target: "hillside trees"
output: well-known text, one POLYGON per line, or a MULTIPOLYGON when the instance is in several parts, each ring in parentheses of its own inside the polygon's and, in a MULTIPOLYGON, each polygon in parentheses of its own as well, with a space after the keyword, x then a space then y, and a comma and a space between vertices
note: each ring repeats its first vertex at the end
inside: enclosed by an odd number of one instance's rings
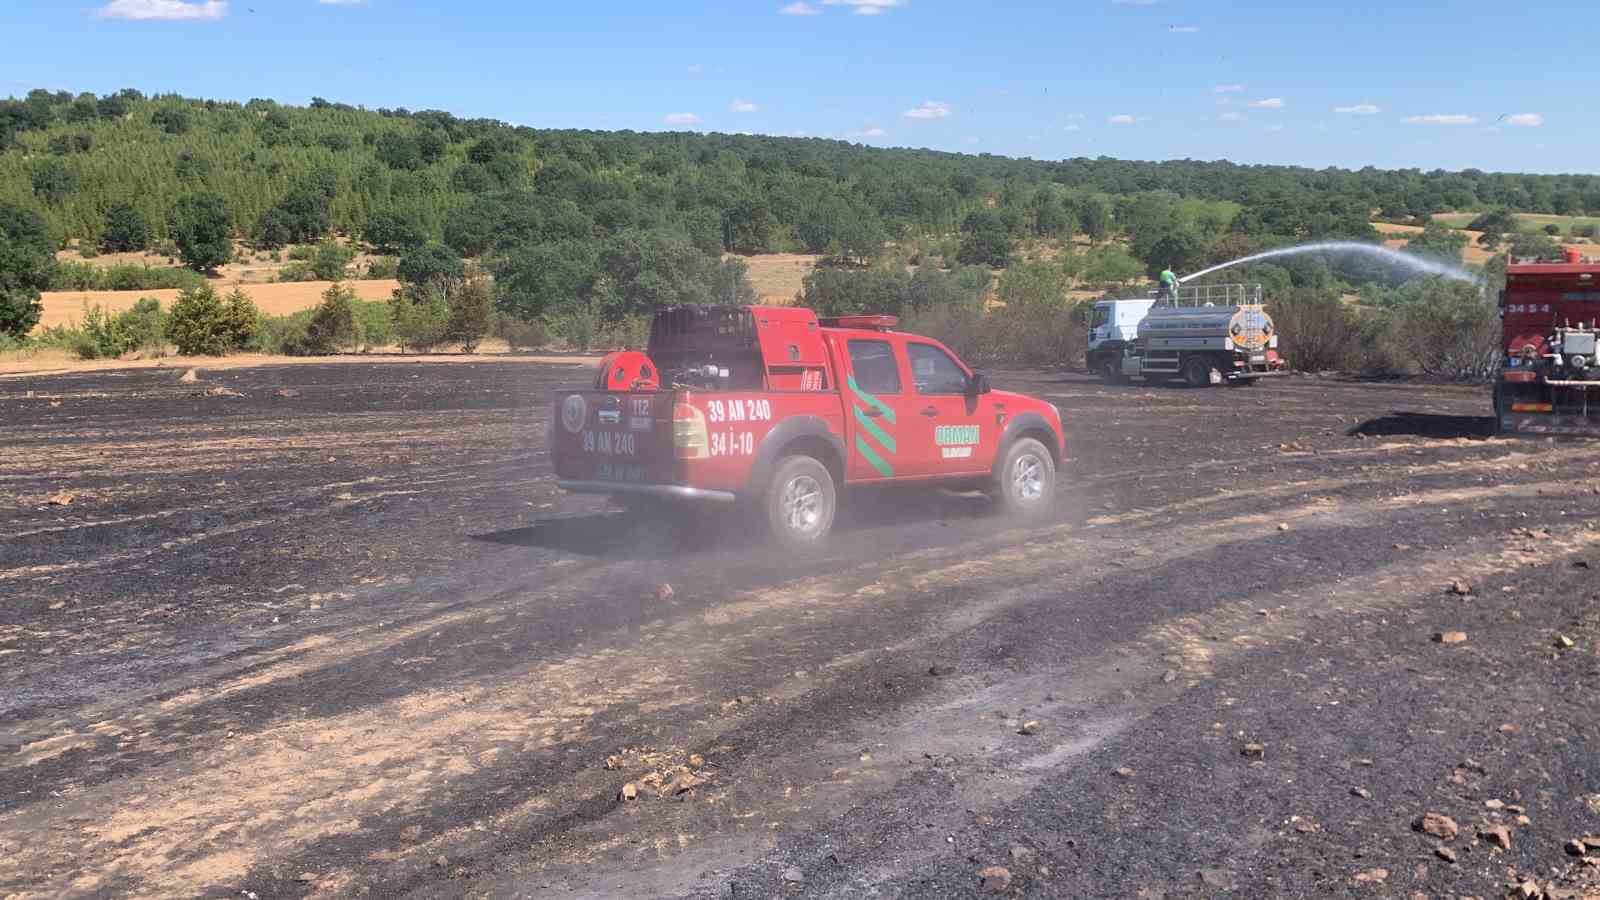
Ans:
POLYGON ((142 212, 131 203, 119 203, 108 210, 99 240, 99 248, 106 253, 140 251, 147 248, 150 236, 150 228, 142 212))
POLYGON ((213 271, 232 257, 231 227, 227 204, 221 196, 214 194, 197 194, 180 199, 173 208, 169 224, 169 231, 185 264, 196 271, 207 272, 213 271))
POLYGON ((19 337, 26 335, 38 321, 41 313, 40 293, 49 286, 54 266, 54 244, 41 217, 29 210, 0 201, 0 335, 19 337))

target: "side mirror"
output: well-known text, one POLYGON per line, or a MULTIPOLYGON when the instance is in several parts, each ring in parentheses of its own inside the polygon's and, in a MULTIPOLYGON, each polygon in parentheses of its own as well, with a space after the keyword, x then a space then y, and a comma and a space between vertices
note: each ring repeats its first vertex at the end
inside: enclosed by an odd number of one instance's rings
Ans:
POLYGON ((968 393, 972 396, 978 396, 990 393, 992 389, 986 374, 981 373, 974 373, 968 384, 968 393))

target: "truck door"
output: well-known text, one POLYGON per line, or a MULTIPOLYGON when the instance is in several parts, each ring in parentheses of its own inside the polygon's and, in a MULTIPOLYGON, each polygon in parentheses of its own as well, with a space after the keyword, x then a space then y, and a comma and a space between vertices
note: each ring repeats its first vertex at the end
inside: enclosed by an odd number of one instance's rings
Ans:
POLYGON ((915 474, 929 476, 954 476, 987 473, 992 466, 999 434, 992 395, 978 395, 970 392, 971 373, 944 348, 931 342, 907 339, 905 344, 913 382, 912 397, 916 422, 903 430, 908 441, 918 445, 915 474))
POLYGON ((847 479, 852 482, 883 480, 909 475, 901 434, 915 416, 903 388, 902 366, 890 339, 851 337, 845 341, 849 367, 842 393, 851 435, 848 452, 847 479))

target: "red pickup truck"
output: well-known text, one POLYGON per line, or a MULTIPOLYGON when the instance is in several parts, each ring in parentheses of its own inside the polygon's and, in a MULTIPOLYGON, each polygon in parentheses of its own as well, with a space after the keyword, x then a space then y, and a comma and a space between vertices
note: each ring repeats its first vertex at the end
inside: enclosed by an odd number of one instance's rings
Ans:
POLYGON ((593 390, 561 393, 553 402, 550 446, 559 485, 568 491, 746 504, 762 514, 779 543, 794 549, 814 545, 826 536, 834 523, 838 490, 845 486, 917 482, 989 489, 1007 511, 1040 514, 1052 504, 1065 447, 1061 416, 1054 405, 1025 395, 992 390, 985 375, 972 371, 938 341, 893 330, 897 320, 889 315, 822 318, 802 307, 677 307, 659 312, 653 320, 647 352, 615 352, 601 362, 593 390))

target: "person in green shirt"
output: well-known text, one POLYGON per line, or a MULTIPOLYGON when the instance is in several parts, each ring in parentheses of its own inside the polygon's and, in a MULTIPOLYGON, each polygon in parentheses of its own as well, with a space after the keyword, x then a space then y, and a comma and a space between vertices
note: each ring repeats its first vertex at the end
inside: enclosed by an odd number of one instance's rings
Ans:
POLYGON ((1178 281, 1175 273, 1171 271, 1170 267, 1165 267, 1159 276, 1160 288, 1157 299, 1169 302, 1175 301, 1178 281))

